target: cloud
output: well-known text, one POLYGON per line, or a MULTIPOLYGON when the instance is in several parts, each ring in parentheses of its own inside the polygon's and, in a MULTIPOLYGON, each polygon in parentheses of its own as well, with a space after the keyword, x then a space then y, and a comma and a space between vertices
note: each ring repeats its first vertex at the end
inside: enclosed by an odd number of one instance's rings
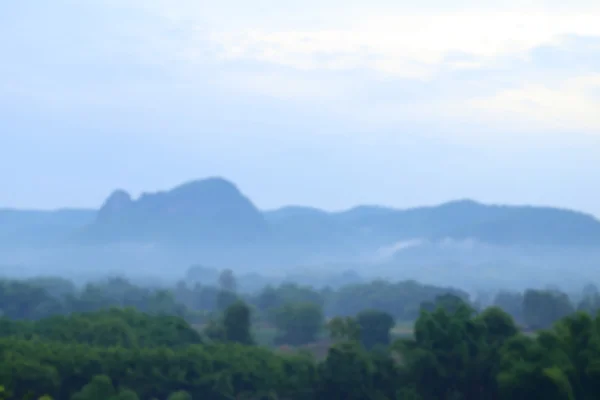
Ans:
POLYGON ((345 107, 348 117, 372 123, 437 120, 466 124, 493 124, 495 128, 516 131, 573 131, 596 132, 600 130, 594 73, 600 66, 600 26, 595 22, 600 14, 599 10, 560 9, 555 6, 516 11, 483 10, 471 12, 451 11, 438 15, 425 13, 375 15, 368 13, 349 22, 350 17, 341 15, 345 28, 273 30, 268 27, 246 30, 214 31, 207 36, 219 61, 224 65, 254 61, 264 67, 254 80, 249 74, 249 84, 240 86, 259 93, 277 91, 278 95, 288 99, 331 98, 333 93, 341 93, 345 97, 329 107, 338 111, 345 107), (365 85, 348 80, 346 89, 338 78, 328 82, 322 77, 351 73, 365 85), (380 86, 381 82, 397 89, 396 98, 380 86), (268 78, 273 70, 279 71, 272 79, 268 78), (406 102, 406 94, 417 101, 406 102))
POLYGON ((332 0, 326 3, 311 0, 295 8, 272 0, 259 0, 251 4, 233 0, 220 3, 154 0, 91 0, 86 4, 63 0, 32 12, 15 6, 13 22, 2 27, 5 39, 0 84, 6 102, 33 100, 38 108, 58 111, 107 109, 140 114, 160 111, 164 120, 188 118, 198 108, 214 103, 212 109, 237 103, 277 103, 278 108, 287 106, 292 117, 294 109, 310 109, 329 118, 359 122, 373 129, 425 121, 440 126, 450 123, 468 125, 476 124, 500 126, 514 130, 599 130, 597 89, 592 77, 600 67, 600 41, 599 8, 591 2, 567 5, 550 1, 508 2, 494 8, 469 0, 449 4, 434 0, 407 5, 389 1, 369 2, 332 0), (587 85, 576 85, 578 79, 587 85))
POLYGON ((46 204, 97 204, 117 185, 137 191, 169 186, 181 180, 215 174, 224 175, 244 186, 258 203, 273 206, 290 202, 343 207, 358 203, 423 204, 458 197, 474 197, 489 201, 554 202, 597 211, 598 195, 588 193, 589 183, 597 174, 599 136, 581 135, 600 132, 598 116, 600 33, 598 4, 534 0, 499 2, 426 0, 404 4, 390 0, 309 0, 293 3, 274 0, 202 2, 191 0, 58 0, 30 7, 30 2, 12 2, 0 12, 0 125, 4 145, 0 147, 7 182, 37 182, 40 178, 39 165, 44 165, 43 184, 54 189, 32 195, 13 185, 11 199, 1 201, 21 205, 42 198, 46 204))
POLYGON ((410 15, 374 16, 356 21, 355 25, 346 29, 276 31, 265 29, 235 32, 220 32, 210 34, 209 39, 220 47, 220 57, 224 60, 255 60, 270 64, 282 65, 304 70, 325 70, 370 69, 386 75, 413 78, 432 78, 440 69, 448 66, 456 69, 488 66, 505 57, 521 56, 526 58, 529 52, 541 46, 558 44, 564 35, 600 36, 600 25, 596 24, 597 16, 577 13, 563 15, 545 14, 528 14, 514 12, 488 13, 452 13, 441 15, 410 15), (459 53, 472 58, 469 62, 459 62, 448 60, 447 56, 459 53))
POLYGON ((600 73, 568 79, 554 84, 545 85, 528 84, 516 89, 501 89, 493 95, 488 97, 475 97, 465 102, 462 107, 469 112, 465 117, 503 124, 507 123, 515 128, 522 129, 533 128, 547 131, 578 132, 600 132, 600 98, 597 94, 600 87, 600 73))

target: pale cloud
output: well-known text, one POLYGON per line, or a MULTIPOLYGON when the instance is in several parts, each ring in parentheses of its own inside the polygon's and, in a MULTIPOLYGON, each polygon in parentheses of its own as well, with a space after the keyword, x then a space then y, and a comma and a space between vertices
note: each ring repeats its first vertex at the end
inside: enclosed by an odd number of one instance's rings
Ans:
MULTIPOLYGON (((221 62, 230 63, 249 61, 262 63, 266 69, 284 67, 316 76, 347 71, 364 71, 363 78, 373 83, 378 80, 422 82, 423 100, 409 104, 358 102, 351 104, 346 101, 331 105, 332 109, 346 108, 349 117, 373 123, 399 123, 406 121, 445 120, 456 123, 492 124, 498 128, 516 131, 569 131, 600 132, 600 99, 591 92, 597 88, 597 75, 593 75, 594 67, 588 62, 597 48, 593 45, 582 48, 575 54, 569 53, 579 38, 600 43, 600 10, 538 9, 514 11, 451 12, 435 15, 418 13, 412 14, 389 13, 385 15, 366 14, 349 24, 346 17, 344 29, 335 29, 335 20, 328 29, 278 30, 265 28, 241 31, 211 32, 208 38, 221 62), (561 54, 578 68, 562 68, 551 60, 535 60, 537 49, 553 49, 555 58, 561 54), (438 96, 435 88, 458 77, 465 83, 464 89, 457 86, 455 93, 438 96)), ((288 98, 305 98, 309 91, 298 89, 298 85, 275 85, 264 74, 250 85, 258 93, 276 88, 280 96, 289 88, 288 98)), ((349 87, 344 93, 370 99, 371 89, 354 93, 349 87)), ((326 91, 327 83, 320 82, 316 87, 326 91)), ((342 92, 338 81, 335 91, 342 92)))
POLYGON ((268 73, 255 73, 251 74, 247 73, 227 74, 214 81, 217 85, 235 94, 244 91, 284 100, 299 100, 315 102, 331 102, 335 101, 342 95, 345 90, 344 85, 335 85, 322 79, 311 79, 301 75, 277 72, 272 72, 268 73))
POLYGON ((413 15, 371 16, 358 21, 350 29, 334 29, 299 31, 271 31, 267 29, 236 32, 211 33, 209 39, 221 47, 220 57, 224 60, 252 60, 306 70, 372 69, 382 74, 406 78, 432 78, 439 69, 445 67, 469 69, 491 65, 504 57, 527 56, 529 51, 543 45, 560 45, 564 35, 600 36, 600 26, 597 22, 598 15, 577 13, 558 15, 551 13, 544 14, 507 12, 488 13, 453 13, 442 15, 413 15), (465 53, 478 59, 468 62, 445 62, 446 55, 453 53, 465 53))
POLYGON ((491 140, 509 140, 508 145, 518 137, 525 139, 523 135, 543 136, 553 134, 566 134, 579 135, 583 134, 600 135, 600 74, 590 74, 572 78, 562 79, 515 82, 509 87, 497 87, 492 90, 488 89, 479 92, 471 90, 460 91, 460 87, 455 94, 439 93, 416 102, 389 102, 365 107, 360 117, 365 123, 389 126, 399 126, 407 122, 423 122, 428 121, 442 125, 445 133, 465 141, 491 144, 491 140))
POLYGON ((600 89, 600 73, 586 76, 577 77, 552 85, 526 84, 516 89, 502 89, 490 97, 477 97, 470 99, 461 105, 461 109, 454 107, 455 114, 473 120, 485 121, 507 125, 521 129, 531 128, 567 132, 600 132, 600 96, 594 93, 600 89))
MULTIPOLYGON (((600 65, 593 60, 600 43, 600 6, 593 2, 572 2, 567 4, 550 1, 503 2, 493 7, 469 0, 451 4, 435 0, 406 4, 382 0, 367 4, 353 0, 306 1, 300 6, 268 0, 247 3, 231 0, 222 2, 147 0, 93 0, 76 8, 69 6, 68 21, 39 37, 34 34, 36 23, 46 21, 44 10, 34 20, 24 7, 19 27, 28 27, 27 43, 37 43, 26 53, 17 40, 0 71, 13 78, 0 83, 0 87, 22 97, 35 97, 55 108, 108 107, 150 109, 171 104, 194 103, 203 96, 263 96, 280 100, 292 108, 304 103, 332 116, 377 126, 419 121, 492 124, 536 130, 542 129, 600 131, 592 71, 600 65), (573 37, 585 37, 591 44, 575 49, 573 37), (79 35, 72 35, 71 21, 78 21, 79 35), (545 49, 547 60, 536 59, 540 49, 545 49), (84 29, 94 16, 91 30, 84 29)), ((46 10, 58 19, 63 11, 53 6, 46 10)), ((3 36, 14 38, 16 29, 3 36)))

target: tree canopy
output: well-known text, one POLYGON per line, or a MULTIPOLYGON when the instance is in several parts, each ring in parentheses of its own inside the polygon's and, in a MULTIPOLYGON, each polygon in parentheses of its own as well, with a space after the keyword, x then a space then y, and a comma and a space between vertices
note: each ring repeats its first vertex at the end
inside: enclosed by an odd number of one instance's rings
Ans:
MULTIPOLYGON (((98 290, 102 285, 89 285, 79 292, 53 282, 54 293, 29 282, 6 282, 0 288, 0 305, 8 310, 0 320, 0 399, 86 400, 91 399, 129 400, 142 399, 323 399, 514 400, 537 399, 584 400, 600 398, 600 315, 593 306, 583 307, 598 292, 586 287, 577 308, 567 296, 555 290, 528 290, 522 296, 521 314, 526 328, 539 327, 534 334, 522 330, 513 317, 499 306, 477 309, 455 293, 439 294, 421 303, 411 336, 394 337, 395 316, 385 310, 366 307, 353 315, 339 315, 326 322, 323 306, 304 289, 293 287, 279 303, 273 300, 279 288, 270 288, 261 301, 277 331, 276 342, 291 346, 292 351, 283 352, 258 344, 254 337, 256 327, 266 321, 254 314, 265 311, 242 296, 212 317, 210 328, 193 326, 177 306, 176 296, 169 290, 155 291, 132 288, 127 282, 113 281, 110 294, 98 290), (135 302, 132 293, 143 294, 140 306, 94 306, 84 311, 74 306, 84 299, 122 299, 124 304, 135 302), (317 357, 295 348, 322 339, 327 326, 331 340, 323 357, 317 357), (57 304, 52 313, 38 311, 51 304, 57 304), (19 300, 26 293, 37 297, 19 300)), ((516 307, 517 296, 502 294, 496 302, 516 307)))

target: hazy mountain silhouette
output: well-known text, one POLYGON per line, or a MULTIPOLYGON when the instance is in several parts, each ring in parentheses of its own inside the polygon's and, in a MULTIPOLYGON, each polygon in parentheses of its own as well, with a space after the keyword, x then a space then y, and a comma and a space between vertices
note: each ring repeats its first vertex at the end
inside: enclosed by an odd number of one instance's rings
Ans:
POLYGON ((530 285, 558 283, 574 286, 599 279, 597 268, 600 262, 600 222, 592 216, 574 211, 545 207, 486 205, 470 200, 458 200, 435 206, 400 209, 366 205, 339 212, 327 212, 316 208, 293 206, 262 212, 230 182, 220 177, 187 182, 170 190, 144 194, 135 199, 122 189, 111 193, 99 209, 42 211, 0 209, 0 273, 7 276, 65 275, 80 281, 118 274, 141 278, 180 279, 191 264, 210 265, 218 269, 234 268, 242 277, 254 273, 276 276, 302 270, 314 280, 321 274, 338 274, 350 268, 364 276, 398 279, 415 279, 432 284, 471 285, 530 285))
POLYGON ((559 246, 600 245, 600 222, 591 215, 569 210, 545 207, 484 205, 471 200, 459 200, 432 207, 421 207, 403 210, 372 206, 361 206, 346 211, 329 213, 312 208, 288 207, 264 213, 267 219, 272 226, 296 238, 303 236, 319 237, 340 235, 368 240, 376 237, 383 242, 419 239, 434 241, 449 239, 463 240, 470 239, 497 245, 555 245, 559 246))
POLYGON ((23 210, 8 209, 0 209, 0 247, 5 246, 11 247, 25 245, 49 245, 61 242, 72 236, 72 234, 86 225, 93 222, 97 211, 92 209, 64 209, 53 211, 23 210))
POLYGON ((591 215, 569 210, 544 207, 484 205, 471 200, 459 200, 435 206, 406 209, 395 209, 376 206, 361 206, 341 212, 327 212, 315 208, 294 206, 262 212, 230 182, 221 178, 211 178, 185 183, 170 190, 145 194, 134 200, 125 190, 117 190, 110 195, 99 210, 22 211, 16 210, 0 210, 0 238, 5 244, 17 241, 50 242, 69 237, 94 243, 110 243, 126 241, 209 246, 213 244, 223 246, 242 244, 248 246, 278 247, 302 251, 359 253, 365 249, 372 249, 416 239, 434 242, 450 239, 457 240, 471 239, 480 242, 497 245, 600 246, 600 222, 591 215))
POLYGON ((268 225, 260 211, 229 181, 219 178, 211 178, 185 183, 168 191, 142 194, 138 200, 133 200, 129 194, 122 190, 117 190, 110 195, 98 212, 97 217, 93 224, 85 228, 83 235, 88 239, 113 242, 125 240, 142 241, 148 240, 161 242, 198 244, 251 242, 264 238, 268 231, 268 225))

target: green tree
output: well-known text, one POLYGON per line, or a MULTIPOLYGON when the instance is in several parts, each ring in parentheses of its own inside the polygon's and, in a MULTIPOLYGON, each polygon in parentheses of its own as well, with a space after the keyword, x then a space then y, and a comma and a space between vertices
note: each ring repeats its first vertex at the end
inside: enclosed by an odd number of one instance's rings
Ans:
POLYGON ((103 400, 112 399, 116 392, 111 379, 105 375, 98 375, 93 377, 91 381, 87 384, 78 392, 71 397, 71 400, 103 400))
POLYGON ((256 304, 259 309, 264 312, 268 313, 275 308, 281 305, 282 300, 281 295, 278 290, 271 286, 267 286, 259 293, 256 299, 256 304))
POLYGON ((497 398, 498 388, 496 378, 500 367, 501 350, 505 343, 516 335, 517 330, 512 318, 499 309, 487 309, 476 317, 473 309, 464 303, 452 312, 440 306, 432 312, 423 312, 415 324, 414 338, 398 340, 393 346, 400 353, 407 376, 407 381, 413 383, 417 392, 424 400, 445 399, 450 400, 455 399, 476 400, 497 398))
POLYGON ((319 383, 316 399, 332 399, 359 400, 375 398, 374 394, 375 388, 373 384, 374 366, 369 357, 357 343, 346 342, 333 346, 329 351, 327 358, 319 367, 319 383))
POLYGON ((535 330, 549 328, 553 323, 566 316, 574 312, 574 308, 570 301, 569 297, 564 293, 556 291, 544 290, 527 290, 524 295, 523 306, 524 321, 527 328, 535 330))
POLYGON ((218 310, 222 312, 232 305, 236 303, 239 299, 237 295, 232 291, 220 290, 217 294, 216 305, 218 310))
POLYGON ((111 400, 139 400, 139 396, 134 391, 127 389, 122 389, 124 390, 120 390, 118 394, 112 397, 111 400))
POLYGON ((479 314, 475 319, 477 321, 481 321, 485 326, 486 339, 489 343, 502 344, 508 339, 517 335, 519 331, 511 315, 498 307, 489 307, 479 314))
POLYGON ((358 314, 356 318, 357 323, 360 329, 361 342, 366 349, 371 349, 378 345, 385 346, 390 344, 391 336, 391 330, 394 326, 395 322, 392 316, 385 312, 374 310, 367 310, 358 314))
POLYGON ((177 391, 179 392, 175 392, 170 395, 169 394, 168 400, 192 400, 192 397, 188 392, 184 391, 177 391))
POLYGON ((354 317, 334 317, 328 322, 327 326, 330 333, 330 337, 335 341, 354 341, 359 342, 361 338, 361 328, 359 324, 354 317))
POLYGON ((226 341, 226 336, 225 329, 221 321, 217 321, 213 319, 209 320, 204 328, 203 333, 207 338, 213 341, 226 341))
POLYGON ((254 343, 251 332, 251 311, 247 304, 241 301, 238 301, 227 308, 224 313, 223 321, 224 333, 225 339, 231 342, 236 342, 241 344, 250 345, 254 343))
POLYGON ((295 304, 287 304, 280 308, 275 310, 273 319, 275 325, 279 332, 278 336, 275 340, 276 344, 299 345, 307 344, 315 341, 318 334, 324 324, 324 318, 322 310, 318 305, 310 303, 297 303, 295 304))
POLYGON ((517 322, 521 323, 523 320, 523 294, 518 292, 504 291, 499 291, 495 296, 493 301, 493 305, 500 308, 511 315, 517 322))

